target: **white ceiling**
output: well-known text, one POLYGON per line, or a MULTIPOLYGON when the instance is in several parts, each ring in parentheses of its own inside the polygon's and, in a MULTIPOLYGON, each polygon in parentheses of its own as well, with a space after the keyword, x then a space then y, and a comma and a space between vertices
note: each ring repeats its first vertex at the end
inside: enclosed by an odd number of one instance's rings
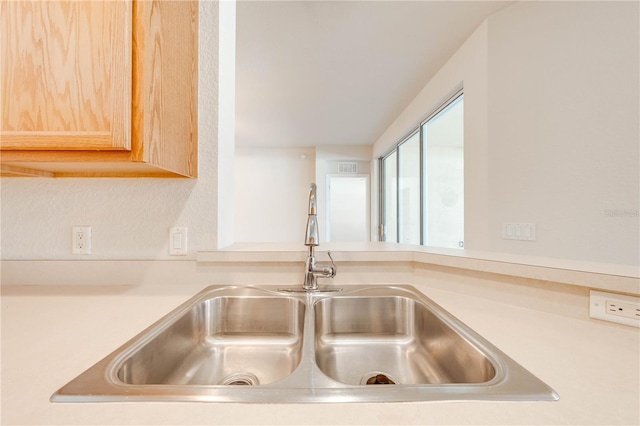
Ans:
POLYGON ((270 147, 306 147, 330 144, 366 145, 374 142, 485 18, 514 2, 493 1, 238 1, 236 24, 236 145, 241 146, 270 147))

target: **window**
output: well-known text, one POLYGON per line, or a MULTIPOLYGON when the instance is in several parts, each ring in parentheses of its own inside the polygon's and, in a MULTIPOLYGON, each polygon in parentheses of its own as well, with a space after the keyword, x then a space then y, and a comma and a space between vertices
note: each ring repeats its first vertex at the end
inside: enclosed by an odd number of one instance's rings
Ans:
POLYGON ((382 241, 456 248, 463 247, 464 235, 464 145, 463 122, 463 96, 461 90, 432 113, 423 122, 381 159, 381 199, 382 241))
POLYGON ((398 208, 397 187, 397 162, 398 156, 396 150, 382 160, 383 166, 383 195, 382 199, 383 211, 383 241, 390 241, 397 242, 398 228, 398 208))
POLYGON ((399 165, 398 169, 399 183, 398 199, 399 217, 398 242, 409 244, 420 244, 421 217, 420 149, 420 135, 418 131, 412 136, 411 136, 398 146, 399 165))

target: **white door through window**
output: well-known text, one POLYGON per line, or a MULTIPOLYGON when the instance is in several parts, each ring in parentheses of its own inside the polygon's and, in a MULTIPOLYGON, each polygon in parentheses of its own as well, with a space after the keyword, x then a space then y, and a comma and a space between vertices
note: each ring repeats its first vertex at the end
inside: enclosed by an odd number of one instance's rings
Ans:
POLYGON ((369 192, 369 177, 365 175, 350 176, 349 177, 328 175, 328 187, 327 207, 328 214, 327 227, 327 241, 339 242, 352 241, 365 242, 369 241, 369 218, 368 214, 369 192))

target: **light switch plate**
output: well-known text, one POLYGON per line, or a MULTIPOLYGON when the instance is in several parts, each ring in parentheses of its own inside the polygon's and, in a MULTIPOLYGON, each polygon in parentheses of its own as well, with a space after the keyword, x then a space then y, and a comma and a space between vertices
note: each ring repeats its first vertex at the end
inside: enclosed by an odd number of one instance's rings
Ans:
POLYGON ((511 240, 536 241, 536 223, 503 223, 502 232, 502 238, 511 240))
POLYGON ((169 255, 187 255, 187 227, 171 227, 169 234, 169 255))

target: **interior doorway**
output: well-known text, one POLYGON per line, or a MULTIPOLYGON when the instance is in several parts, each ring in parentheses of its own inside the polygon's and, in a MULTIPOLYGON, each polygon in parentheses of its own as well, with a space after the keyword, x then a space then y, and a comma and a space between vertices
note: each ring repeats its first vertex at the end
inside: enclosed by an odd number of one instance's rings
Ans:
POLYGON ((358 175, 349 176, 339 175, 327 175, 327 216, 326 235, 327 241, 338 242, 370 242, 370 202, 369 175, 358 175))

